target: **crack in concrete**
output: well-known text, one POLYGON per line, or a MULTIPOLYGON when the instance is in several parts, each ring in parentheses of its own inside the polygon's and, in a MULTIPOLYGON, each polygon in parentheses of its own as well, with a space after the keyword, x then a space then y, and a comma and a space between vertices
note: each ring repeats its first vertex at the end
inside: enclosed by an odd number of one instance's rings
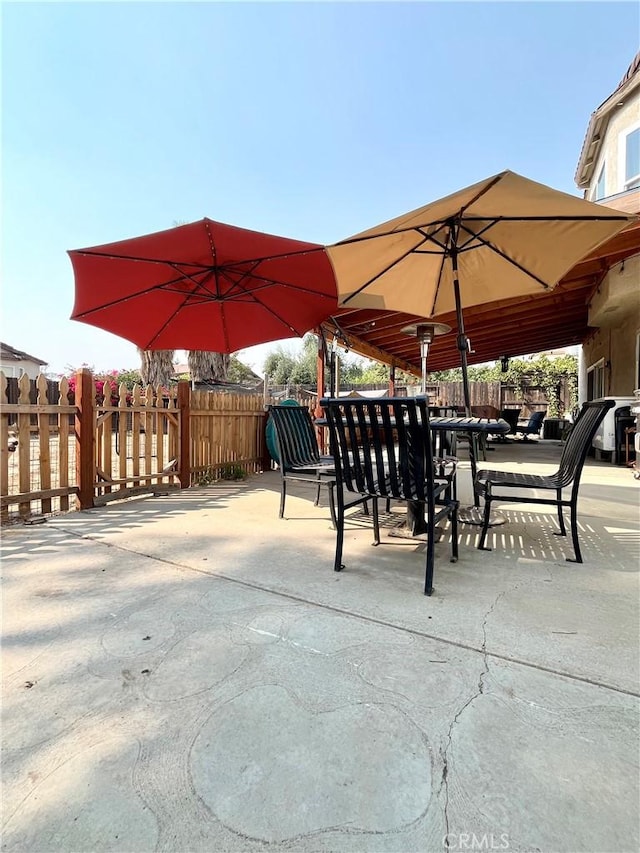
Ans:
MULTIPOLYGON (((51 529, 61 530, 81 541, 87 541, 107 548, 142 557, 170 566, 178 571, 191 572, 233 584, 245 588, 272 594, 290 602, 314 606, 331 613, 355 618, 370 624, 383 626, 409 635, 433 640, 449 646, 481 654, 483 650, 474 645, 408 626, 396 624, 382 618, 355 612, 346 608, 291 593, 277 588, 229 575, 223 572, 215 572, 143 551, 108 542, 88 534, 79 534, 74 530, 57 526, 51 529)), ((582 684, 587 684, 624 695, 639 697, 640 691, 626 688, 585 676, 519 658, 505 653, 496 652, 488 653, 483 652, 492 658, 569 679, 582 684)), ((519 584, 511 589, 516 589, 519 584)))
POLYGON ((444 848, 449 851, 449 833, 450 829, 449 818, 449 768, 448 755, 452 742, 453 730, 462 715, 470 705, 484 693, 485 679, 489 672, 488 654, 486 649, 487 639, 486 627, 488 618, 492 614, 500 599, 505 595, 507 591, 502 591, 497 596, 493 603, 484 616, 482 626, 483 639, 480 651, 483 657, 483 666, 478 678, 477 691, 471 696, 466 701, 454 716, 449 726, 445 748, 440 750, 443 766, 439 794, 444 788, 444 819, 445 827, 444 848))

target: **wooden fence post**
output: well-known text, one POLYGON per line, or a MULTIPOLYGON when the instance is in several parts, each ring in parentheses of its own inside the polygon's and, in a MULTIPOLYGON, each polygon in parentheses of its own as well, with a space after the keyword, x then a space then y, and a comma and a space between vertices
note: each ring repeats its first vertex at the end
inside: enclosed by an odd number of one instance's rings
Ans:
POLYGON ((91 371, 86 368, 81 368, 76 374, 75 402, 76 408, 75 425, 76 447, 76 480, 78 488, 77 502, 81 510, 94 507, 94 490, 95 468, 94 452, 95 430, 94 424, 95 396, 93 377, 91 371))
POLYGON ((191 486, 190 432, 190 396, 191 394, 190 383, 186 381, 180 381, 178 384, 178 397, 179 423, 180 427, 179 432, 180 439, 179 444, 178 474, 182 490, 191 486))

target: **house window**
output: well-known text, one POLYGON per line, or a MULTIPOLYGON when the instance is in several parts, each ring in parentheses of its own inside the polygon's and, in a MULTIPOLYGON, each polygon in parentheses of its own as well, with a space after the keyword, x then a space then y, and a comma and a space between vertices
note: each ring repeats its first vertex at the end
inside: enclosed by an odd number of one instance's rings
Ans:
POLYGON ((601 359, 587 369, 587 400, 593 400, 605 397, 605 360, 601 359))
POLYGON ((624 186, 624 190, 640 187, 640 126, 627 134, 625 140, 625 164, 624 173, 625 177, 624 186))
POLYGON ((605 197, 605 164, 603 164, 599 174, 595 190, 595 200, 599 200, 605 197))

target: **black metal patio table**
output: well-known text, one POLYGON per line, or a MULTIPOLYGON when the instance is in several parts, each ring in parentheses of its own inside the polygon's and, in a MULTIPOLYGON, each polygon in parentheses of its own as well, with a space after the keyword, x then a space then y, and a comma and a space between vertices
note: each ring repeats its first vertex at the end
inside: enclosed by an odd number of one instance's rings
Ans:
MULTIPOLYGON (((443 443, 442 439, 447 432, 467 434, 472 443, 474 436, 493 434, 498 435, 508 433, 511 427, 506 420, 499 418, 486 418, 470 416, 457 416, 453 417, 437 416, 429 419, 430 430, 441 439, 436 443, 441 447, 443 443)), ((419 535, 423 532, 424 522, 420 506, 408 504, 407 515, 407 527, 412 531, 412 535, 419 535)), ((459 511, 459 521, 472 524, 482 524, 478 511, 478 497, 474 496, 475 506, 467 507, 461 507, 459 511)), ((476 461, 475 454, 470 446, 470 459, 471 465, 472 483, 475 482, 476 470, 476 461)))
MULTIPOLYGON (((449 432, 467 434, 473 441, 473 436, 491 434, 506 434, 511 428, 508 422, 499 418, 485 418, 469 416, 436 416, 429 419, 430 430, 437 436, 436 451, 443 447, 445 434, 449 432)), ((422 507, 419 503, 407 502, 406 524, 407 536, 412 537, 418 536, 426 532, 426 527, 422 507)), ((473 511, 477 509, 477 505, 460 509, 459 516, 460 520, 473 524, 481 524, 478 513, 473 511)), ((472 482, 475 482, 476 468, 475 453, 470 452, 472 482)), ((322 427, 326 425, 326 418, 319 418, 315 420, 316 426, 322 427)))

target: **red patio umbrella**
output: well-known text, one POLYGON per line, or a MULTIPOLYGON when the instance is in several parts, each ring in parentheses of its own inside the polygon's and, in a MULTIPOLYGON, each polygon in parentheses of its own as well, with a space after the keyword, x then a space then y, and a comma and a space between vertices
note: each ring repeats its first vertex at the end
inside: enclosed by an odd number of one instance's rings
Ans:
POLYGON ((69 251, 75 275, 75 304, 70 318, 102 328, 131 341, 143 349, 181 349, 232 352, 261 343, 304 334, 337 311, 336 285, 332 268, 323 246, 236 227, 206 219, 200 221, 114 243, 69 251))

